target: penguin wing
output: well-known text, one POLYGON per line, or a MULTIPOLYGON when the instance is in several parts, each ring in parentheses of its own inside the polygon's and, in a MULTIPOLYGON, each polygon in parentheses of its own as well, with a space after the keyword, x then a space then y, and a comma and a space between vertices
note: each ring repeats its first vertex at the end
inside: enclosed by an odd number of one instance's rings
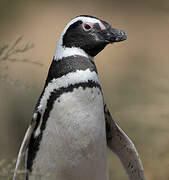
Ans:
POLYGON ((137 151, 133 143, 130 139, 123 131, 115 122, 112 118, 110 113, 105 103, 104 107, 104 111, 106 124, 106 131, 107 145, 110 149, 112 151, 117 155, 121 162, 130 180, 145 180, 144 171, 141 160, 140 159, 137 151))
POLYGON ((38 122, 39 122, 41 116, 39 112, 34 112, 32 120, 27 130, 21 145, 18 155, 17 159, 14 173, 13 180, 16 180, 16 176, 19 169, 19 167, 24 156, 26 152, 29 145, 30 140, 33 133, 36 125, 37 123, 38 122))

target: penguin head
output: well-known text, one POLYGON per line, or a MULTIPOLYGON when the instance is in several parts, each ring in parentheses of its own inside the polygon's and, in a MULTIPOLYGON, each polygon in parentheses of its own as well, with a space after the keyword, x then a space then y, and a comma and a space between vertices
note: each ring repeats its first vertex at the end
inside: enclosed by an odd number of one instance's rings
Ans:
POLYGON ((119 42, 125 40, 126 40, 127 37, 125 32, 121 30, 112 28, 108 23, 95 17, 86 15, 81 15, 76 17, 69 22, 64 29, 62 33, 58 44, 64 48, 77 48, 84 52, 91 57, 95 56, 101 51, 105 48, 105 46, 111 43, 119 42))

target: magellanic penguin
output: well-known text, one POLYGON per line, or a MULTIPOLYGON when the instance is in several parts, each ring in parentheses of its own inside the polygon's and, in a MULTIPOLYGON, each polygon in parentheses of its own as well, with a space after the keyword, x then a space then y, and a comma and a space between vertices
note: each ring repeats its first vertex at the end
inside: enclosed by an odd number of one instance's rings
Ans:
POLYGON ((14 175, 13 180, 16 180, 16 176, 22 158, 25 154, 26 166, 26 179, 29 180, 90 180, 109 180, 106 152, 107 145, 119 158, 130 180, 145 180, 143 167, 135 147, 129 138, 115 122, 112 118, 108 109, 104 101, 103 95, 99 81, 96 67, 93 58, 109 44, 126 40, 126 32, 113 28, 106 22, 93 16, 81 15, 71 20, 66 26, 61 34, 52 63, 49 70, 45 85, 34 111, 33 116, 25 136, 19 152, 14 175))

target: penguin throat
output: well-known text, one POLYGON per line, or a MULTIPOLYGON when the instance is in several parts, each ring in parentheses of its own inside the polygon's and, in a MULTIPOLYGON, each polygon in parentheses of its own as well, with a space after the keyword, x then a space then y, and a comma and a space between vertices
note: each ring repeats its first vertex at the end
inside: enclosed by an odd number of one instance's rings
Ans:
POLYGON ((54 60, 56 60, 57 61, 67 57, 74 56, 78 56, 87 57, 85 58, 92 60, 93 62, 93 57, 92 57, 89 55, 83 50, 77 47, 65 47, 59 44, 58 44, 55 51, 54 60))

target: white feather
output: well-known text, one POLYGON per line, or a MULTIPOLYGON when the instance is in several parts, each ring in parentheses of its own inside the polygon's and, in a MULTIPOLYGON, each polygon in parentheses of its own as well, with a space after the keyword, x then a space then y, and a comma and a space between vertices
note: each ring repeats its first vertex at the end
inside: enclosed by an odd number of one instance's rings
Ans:
POLYGON ((92 57, 88 55, 85 51, 79 48, 75 47, 70 47, 72 48, 64 47, 59 45, 58 44, 55 52, 54 59, 55 60, 59 60, 66 57, 73 56, 81 56, 85 57, 89 59, 93 59, 92 57))
MULTIPOLYGON (((46 126, 45 130, 43 132, 43 137, 40 143, 39 149, 34 160, 32 173, 36 174, 38 172, 44 174, 49 173, 50 175, 48 178, 44 176, 40 178, 43 180, 49 179, 52 180, 66 180, 70 179, 83 180, 108 180, 108 171, 106 153, 105 121, 104 119, 103 100, 102 95, 100 89, 96 87, 83 89, 84 88, 80 87, 71 92, 63 93, 59 98, 59 102, 56 100, 53 105, 53 108, 50 112, 46 126)), ((29 180, 34 180, 37 178, 30 175, 29 180)))
MULTIPOLYGON (((55 79, 52 80, 45 89, 44 93, 41 99, 40 104, 38 107, 38 110, 41 111, 46 109, 47 103, 48 100, 51 94, 54 90, 57 90, 61 88, 65 88, 69 86, 70 85, 72 85, 80 83, 89 82, 87 81, 91 80, 95 82, 99 82, 97 74, 95 71, 92 72, 88 69, 84 70, 78 70, 75 72, 71 72, 67 74, 62 76, 62 77, 55 79)), ((38 136, 40 133, 40 127, 42 122, 42 118, 37 129, 35 133, 35 136, 38 136)), ((42 114, 44 113, 43 111, 42 114)))
POLYGON ((30 139, 34 129, 36 122, 35 120, 33 123, 33 124, 30 125, 27 130, 22 143, 20 148, 17 160, 15 169, 14 173, 13 180, 16 180, 16 177, 19 170, 19 167, 21 163, 22 159, 26 152, 27 148, 29 144, 30 139))

